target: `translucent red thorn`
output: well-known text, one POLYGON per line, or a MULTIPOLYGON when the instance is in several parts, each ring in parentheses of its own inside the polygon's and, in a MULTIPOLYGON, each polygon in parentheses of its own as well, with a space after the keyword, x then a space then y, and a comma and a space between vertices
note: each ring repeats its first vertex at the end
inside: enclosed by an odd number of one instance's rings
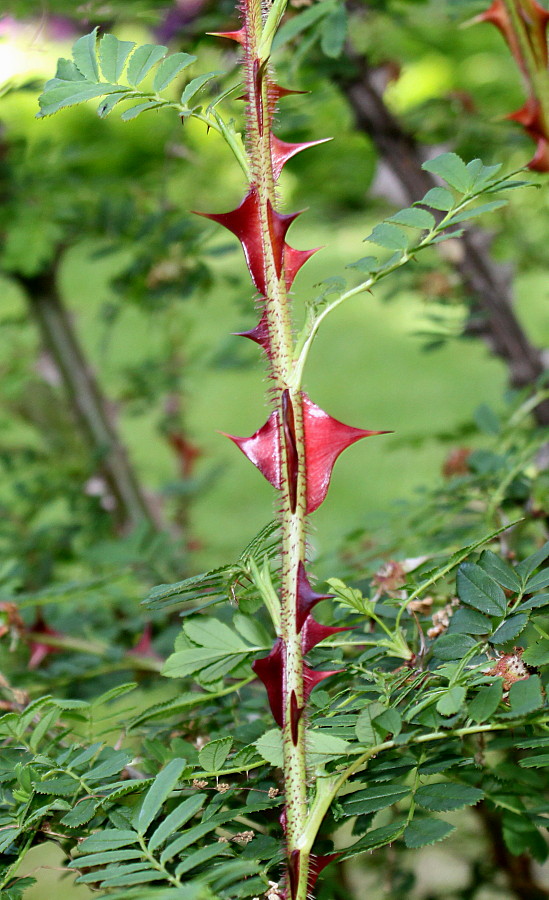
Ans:
POLYGON ((325 639, 341 632, 351 630, 350 626, 336 627, 323 625, 316 621, 311 614, 306 619, 301 631, 302 652, 305 656, 312 648, 325 639))
POLYGON ((304 663, 303 669, 304 681, 304 701, 306 702, 315 686, 327 678, 333 675, 340 674, 340 670, 320 671, 314 670, 304 663))
POLYGON ((286 96, 293 95, 306 94, 310 92, 306 91, 303 91, 285 88, 275 83, 271 82, 269 84, 269 93, 272 98, 276 101, 286 96))
POLYGON ((319 602, 326 599, 331 599, 334 595, 316 593, 311 586, 303 563, 301 560, 298 565, 296 600, 296 630, 298 634, 301 631, 309 614, 314 606, 319 602))
MULTIPOLYGON (((536 49, 541 60, 547 65, 547 52, 546 29, 549 22, 549 12, 534 0, 525 0, 525 8, 520 9, 520 13, 528 33, 528 37, 532 47, 536 49)), ((494 25, 501 32, 518 64, 522 71, 528 74, 524 61, 520 43, 508 14, 503 0, 495 0, 487 10, 474 18, 475 22, 488 22, 494 25)))
POLYGON ((239 437, 221 432, 227 437, 234 442, 241 451, 259 470, 270 483, 278 490, 281 486, 281 473, 280 444, 278 430, 278 411, 273 411, 264 425, 250 437, 239 437))
POLYGON ((215 32, 207 32, 208 35, 212 36, 225 38, 230 39, 242 45, 244 45, 246 37, 246 29, 244 26, 238 30, 233 31, 215 32))
MULTIPOLYGON (((302 214, 302 211, 289 214, 282 214, 273 209, 269 200, 268 205, 269 230, 274 254, 274 259, 277 276, 280 277, 286 248, 285 239, 288 229, 298 216, 302 214)), ((264 295, 267 292, 263 291, 264 295)))
POLYGON ((283 728, 284 720, 284 709, 283 705, 284 687, 285 647, 281 638, 277 638, 268 656, 255 660, 252 666, 253 671, 261 680, 266 688, 272 715, 278 725, 283 728))
POLYGON ((265 352, 270 356, 270 337, 268 328, 266 311, 264 312, 258 324, 254 328, 244 332, 235 333, 236 336, 241 336, 249 339, 260 345, 265 352))
POLYGON ((331 138, 327 138, 314 141, 299 143, 288 143, 271 134, 271 153, 274 177, 277 179, 287 161, 300 152, 307 149, 324 143, 331 140, 331 138))
POLYGON ((333 852, 335 853, 320 855, 310 855, 310 863, 308 885, 309 892, 313 889, 320 874, 327 865, 334 861, 342 855, 341 852, 333 852))
POLYGON ((525 104, 517 111, 507 116, 507 118, 520 124, 531 138, 536 141, 537 145, 536 153, 528 165, 531 170, 543 172, 549 172, 549 135, 545 126, 539 101, 533 97, 529 97, 525 104))
POLYGON ((307 396, 303 395, 304 434, 307 464, 307 515, 317 509, 324 500, 329 486, 332 470, 338 456, 348 447, 360 439, 370 436, 390 433, 385 431, 369 431, 348 426, 333 418, 309 400, 307 396))
POLYGON ((199 215, 214 221, 231 231, 241 242, 249 271, 257 288, 264 296, 267 292, 266 287, 264 254, 261 229, 259 202, 256 188, 253 186, 238 207, 230 212, 217 214, 198 212, 199 215))
POLYGON ((534 171, 537 171, 545 173, 549 172, 549 141, 544 138, 539 138, 537 142, 537 147, 535 155, 529 163, 528 168, 534 171))
MULTIPOLYGON (((248 193, 238 207, 230 212, 217 214, 197 212, 197 214, 214 221, 231 231, 241 242, 249 271, 256 287, 265 297, 267 293, 263 239, 261 224, 259 199, 256 187, 252 185, 248 193)), ((280 278, 286 249, 285 238, 290 225, 301 213, 282 214, 274 210, 269 200, 267 211, 270 242, 273 250, 276 273, 280 278)), ((314 251, 309 251, 307 257, 300 260, 295 256, 296 253, 303 253, 308 251, 294 251, 294 254, 290 253, 290 268, 296 271, 314 251)))
POLYGON ((301 268, 320 248, 316 248, 308 250, 297 250, 286 243, 284 251, 285 278, 287 290, 290 290, 297 273, 301 268))
MULTIPOLYGON (((317 509, 325 498, 331 478, 332 469, 337 458, 346 448, 364 437, 390 433, 386 431, 371 431, 348 426, 333 418, 311 402, 307 395, 303 394, 303 413, 307 480, 306 487, 306 512, 310 513, 317 509)), ((226 434, 274 487, 279 489, 282 483, 281 470, 281 456, 278 414, 275 410, 264 425, 250 437, 238 437, 226 434)), ((301 619, 300 628, 308 612, 307 610, 301 619)), ((293 476, 293 470, 287 474, 293 476)))
POLYGON ((290 854, 287 862, 290 893, 290 900, 294 900, 297 895, 299 882, 300 862, 300 850, 293 850, 290 854))

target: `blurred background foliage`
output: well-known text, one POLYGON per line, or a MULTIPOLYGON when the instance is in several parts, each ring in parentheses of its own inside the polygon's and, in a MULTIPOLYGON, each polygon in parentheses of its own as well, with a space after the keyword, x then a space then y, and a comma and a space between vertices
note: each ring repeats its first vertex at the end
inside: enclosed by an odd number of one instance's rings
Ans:
MULTIPOLYGON (((217 432, 252 433, 264 419, 257 350, 231 335, 254 324, 254 301, 235 242, 189 210, 229 210, 243 192, 241 175, 220 139, 194 120, 183 125, 171 112, 151 112, 130 123, 98 119, 92 104, 36 122, 37 97, 58 56, 67 55, 75 38, 97 24, 124 39, 159 41, 199 56, 201 69, 229 71, 222 85, 235 83, 236 50, 204 34, 237 23, 233 1, 42 2, 9 1, 0 19, 0 472, 0 609, 6 633, 18 631, 9 620, 16 603, 24 624, 10 644, 0 645, 2 669, 32 693, 65 689, 86 697, 136 668, 128 654, 137 646, 143 655, 168 653, 176 626, 159 616, 150 623, 138 604, 149 586, 232 560, 268 519, 272 491, 217 432), (70 635, 90 644, 61 653, 39 635, 70 635), (85 410, 78 407, 83 377, 91 400, 85 410), (121 468, 109 468, 111 450, 121 468), (58 356, 69 347, 71 363, 58 356)), ((488 350, 474 325, 478 312, 453 263, 454 245, 442 259, 431 252, 375 292, 350 302, 317 339, 306 383, 313 399, 343 421, 396 433, 352 450, 338 464, 327 504, 316 514, 310 549, 320 577, 338 571, 359 578, 388 560, 451 548, 522 514, 524 548, 546 534, 547 462, 542 452, 548 429, 532 425, 527 401, 536 385, 510 383, 506 362, 488 350)), ((520 76, 500 35, 486 24, 462 27, 488 4, 474 0, 348 0, 295 0, 276 59, 281 83, 310 93, 285 99, 277 133, 287 140, 335 139, 291 161, 280 182, 286 209, 311 207, 293 230, 296 246, 325 246, 295 281, 296 318, 322 282, 365 253, 362 242, 375 222, 409 201, 374 139, 360 127, 348 92, 357 57, 366 61, 384 106, 416 142, 418 161, 445 149, 517 170, 530 160, 533 143, 505 116, 525 100, 520 76)), ((507 207, 486 219, 485 245, 514 288, 516 313, 529 340, 536 348, 549 347, 548 280, 549 195, 545 175, 530 173, 534 187, 514 192, 507 207)), ((507 896, 495 870, 479 876, 476 824, 460 862, 419 860, 414 875, 394 867, 372 873, 372 896, 490 900, 507 896), (434 864, 455 874, 455 883, 433 884, 424 875, 434 864)), ((28 894, 29 900, 50 896, 45 881, 28 894)), ((231 101, 235 118, 243 104, 231 101)), ((354 868, 350 880, 367 877, 354 868)))

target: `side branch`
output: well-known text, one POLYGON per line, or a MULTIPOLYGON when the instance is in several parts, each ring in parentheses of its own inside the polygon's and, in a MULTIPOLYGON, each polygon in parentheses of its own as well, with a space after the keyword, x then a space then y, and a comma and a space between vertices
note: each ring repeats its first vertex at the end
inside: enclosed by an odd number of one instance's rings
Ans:
MULTIPOLYGON (((480 229, 469 228, 461 239, 461 254, 453 264, 464 286, 483 312, 485 320, 479 332, 493 353, 504 361, 508 368, 510 384, 515 387, 531 386, 547 371, 540 349, 531 344, 513 310, 513 294, 508 271, 493 260, 487 252, 487 234, 480 229)), ((358 129, 369 135, 382 158, 396 177, 410 203, 420 200, 436 183, 432 175, 422 169, 422 158, 417 144, 388 109, 376 84, 376 71, 364 56, 347 47, 347 66, 334 72, 333 78, 352 109, 358 129)), ((533 412, 539 425, 549 425, 549 401, 542 401, 533 412)))

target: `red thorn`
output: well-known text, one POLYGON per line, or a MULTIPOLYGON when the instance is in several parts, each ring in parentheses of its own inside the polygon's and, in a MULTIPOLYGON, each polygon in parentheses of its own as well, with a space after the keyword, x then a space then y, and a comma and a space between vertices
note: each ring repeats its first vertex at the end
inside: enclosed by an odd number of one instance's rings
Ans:
POLYGON ((291 734, 293 745, 297 747, 298 739, 298 729, 299 723, 305 707, 300 707, 298 704, 295 690, 292 689, 290 701, 290 714, 291 734))
POLYGON ((212 36, 225 38, 230 39, 242 45, 244 45, 246 37, 246 29, 244 25, 243 27, 238 30, 233 31, 215 32, 207 32, 208 35, 212 36))
POLYGON ((369 431, 348 426, 333 418, 317 406, 304 394, 303 399, 304 433, 305 438, 307 482, 307 515, 319 507, 325 498, 329 486, 332 470, 338 456, 348 447, 360 439, 370 436, 391 433, 386 431, 369 431))
POLYGON ((282 422, 284 435, 285 453, 290 509, 292 513, 295 513, 297 501, 297 486, 299 470, 299 460, 296 441, 294 411, 289 389, 285 389, 282 393, 282 422))
POLYGON ((129 656, 147 657, 152 659, 161 660, 163 659, 154 649, 152 643, 152 627, 150 623, 147 623, 137 644, 132 649, 127 652, 129 656))
POLYGON ((287 161, 300 152, 307 149, 324 143, 333 139, 329 138, 300 143, 289 143, 284 141, 273 135, 271 137, 271 152, 275 181, 278 177, 287 161))
POLYGON ((214 221, 231 231, 241 242, 249 271, 256 287, 262 294, 266 295, 265 264, 260 219, 258 194, 256 189, 253 185, 238 207, 228 213, 214 214, 199 212, 197 214, 214 221))
MULTIPOLYGON (((259 198, 256 188, 253 184, 248 193, 237 208, 227 213, 214 214, 201 212, 195 213, 214 221, 231 231, 241 242, 249 271, 256 287, 263 295, 267 294, 263 237, 261 228, 259 198)), ((268 200, 268 225, 277 276, 280 277, 284 259, 286 234, 291 224, 302 213, 282 214, 276 211, 268 200)))
MULTIPOLYGON (((269 200, 268 202, 268 211, 270 236, 274 252, 275 264, 277 276, 280 277, 286 249, 285 239, 288 229, 293 222, 304 211, 288 214, 282 214, 273 209, 269 200)), ((261 293, 266 293, 266 290, 261 293)))
POLYGON ((540 102, 535 98, 529 97, 525 104, 516 112, 505 117, 520 124, 531 138, 536 141, 537 145, 536 153, 528 165, 531 170, 543 172, 549 172, 549 134, 544 122, 540 102))
POLYGON ((539 138, 537 142, 537 147, 535 155, 528 164, 528 168, 532 170, 545 173, 549 172, 549 142, 544 138, 539 138))
POLYGON ((308 890, 312 891, 320 874, 326 866, 341 856, 341 852, 334 852, 334 853, 322 855, 315 855, 311 854, 310 858, 309 869, 308 890))
POLYGON ((276 723, 282 728, 284 723, 284 710, 283 703, 284 689, 285 645, 281 638, 277 638, 268 656, 255 660, 252 666, 253 671, 262 681, 267 691, 271 711, 276 723))
POLYGON ((266 311, 264 312, 258 324, 254 328, 244 332, 235 333, 235 335, 245 337, 253 341, 262 347, 262 348, 269 357, 271 355, 270 344, 270 337, 268 328, 266 311))
MULTIPOLYGON (((61 652, 61 648, 53 646, 46 641, 42 642, 38 636, 29 643, 30 657, 27 666, 28 669, 34 669, 39 667, 45 658, 51 654, 61 652)), ((40 615, 32 629, 36 635, 44 635, 44 637, 64 638, 66 635, 50 627, 40 615)))
POLYGON ((281 486, 281 473, 280 442, 278 428, 278 411, 273 411, 264 425, 250 437, 246 438, 238 437, 222 432, 225 436, 232 440, 241 451, 259 470, 270 483, 278 490, 281 486))
POLYGON ((320 671, 314 670, 305 663, 303 667, 304 683, 304 700, 307 701, 314 687, 327 678, 333 675, 340 674, 341 670, 320 671))
MULTIPOLYGON (((489 9, 477 16, 473 21, 480 22, 488 22, 494 25, 501 32, 521 70, 528 76, 528 72, 524 60, 519 40, 509 16, 503 0, 494 0, 489 9)), ((546 30, 549 19, 549 12, 534 0, 525 0, 524 7, 528 5, 529 9, 519 8, 519 12, 524 22, 530 44, 537 51, 546 66, 548 58, 546 30)))
POLYGON ((275 101, 275 102, 282 98, 286 96, 293 95, 306 94, 310 91, 303 91, 285 88, 275 83, 271 82, 269 85, 269 92, 275 101))
POLYGON ((325 639, 341 632, 352 630, 351 626, 336 627, 332 626, 327 626, 317 622, 310 614, 305 621, 301 632, 302 638, 302 651, 305 656, 312 648, 325 639))
POLYGON ((312 590, 303 562, 300 560, 298 567, 297 578, 296 605, 296 633, 300 632, 310 612, 315 605, 322 600, 328 599, 332 599, 334 595, 330 594, 319 594, 312 590))
POLYGON ((285 277, 287 290, 290 290, 297 273, 300 269, 320 248, 316 248, 309 250, 297 250, 286 243, 284 252, 285 277))
POLYGON ((536 138, 544 135, 544 130, 541 107, 539 101, 535 98, 529 97, 523 106, 517 111, 506 116, 507 119, 519 123, 528 133, 531 137, 536 138))
POLYGON ((290 898, 293 900, 297 895, 299 881, 300 863, 300 850, 293 850, 289 855, 287 863, 290 892, 290 898))

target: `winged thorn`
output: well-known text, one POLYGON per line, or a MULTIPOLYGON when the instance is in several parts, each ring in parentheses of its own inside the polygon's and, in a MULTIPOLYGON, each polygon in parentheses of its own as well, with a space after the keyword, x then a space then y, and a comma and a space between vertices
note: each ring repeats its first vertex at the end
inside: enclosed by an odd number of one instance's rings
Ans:
POLYGON ((283 700, 284 694, 285 645, 281 638, 277 638, 268 656, 255 660, 252 666, 253 671, 261 680, 266 688, 272 715, 278 725, 283 728, 284 714, 283 700))
POLYGON ((242 452, 259 470, 270 483, 278 490, 281 486, 281 475, 280 442, 278 430, 278 413, 275 409, 269 417, 266 423, 250 437, 238 437, 221 432, 227 437, 234 442, 242 452))

